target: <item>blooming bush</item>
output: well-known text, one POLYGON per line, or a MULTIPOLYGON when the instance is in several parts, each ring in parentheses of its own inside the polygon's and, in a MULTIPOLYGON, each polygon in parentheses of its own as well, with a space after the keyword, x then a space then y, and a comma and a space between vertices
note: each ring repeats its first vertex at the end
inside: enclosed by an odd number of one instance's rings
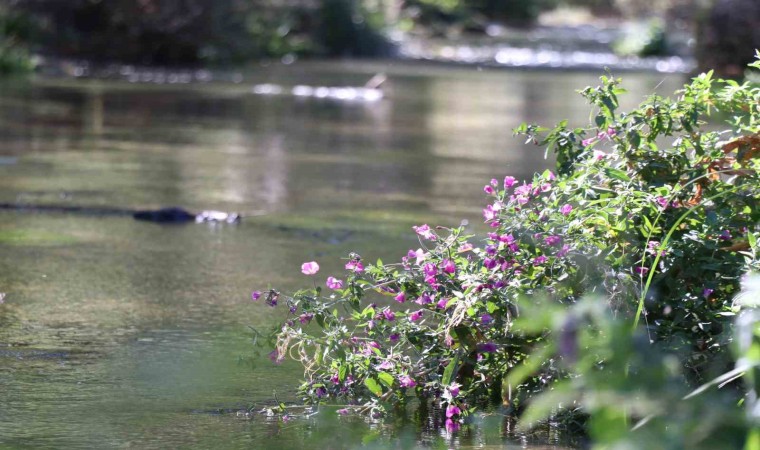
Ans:
MULTIPOLYGON (((681 349, 685 377, 700 383, 707 363, 724 353, 729 334, 722 331, 736 311, 731 302, 743 273, 758 266, 757 230, 760 219, 760 178, 758 174, 760 89, 751 85, 712 79, 710 72, 697 77, 672 100, 653 95, 630 113, 618 112, 619 80, 603 76, 601 86, 581 91, 594 108, 592 126, 570 129, 566 121, 549 130, 524 124, 515 131, 556 154, 557 170, 536 174, 531 180, 493 179, 483 189, 489 201, 482 213, 491 232, 476 238, 461 228, 414 226, 421 245, 393 264, 368 264, 356 253, 347 258, 344 275, 330 274, 324 286, 302 290, 284 298, 291 317, 276 333, 275 362, 289 355, 305 366, 305 381, 300 390, 312 401, 332 396, 380 413, 385 405, 405 403, 411 396, 440 403, 449 429, 457 429, 463 417, 480 405, 496 402, 519 412, 529 397, 567 375, 562 360, 573 355, 554 346, 537 345, 548 339, 554 326, 538 319, 535 328, 515 327, 515 319, 530 322, 520 309, 540 297, 552 305, 570 306, 589 293, 605 299, 607 309, 636 328, 641 320, 649 340, 664 349, 681 349), (728 115, 730 128, 718 131, 704 127, 705 114, 728 115)), ((319 266, 313 261, 303 265, 302 272, 314 276, 319 266)), ((265 293, 268 305, 277 305, 279 291, 265 293)))

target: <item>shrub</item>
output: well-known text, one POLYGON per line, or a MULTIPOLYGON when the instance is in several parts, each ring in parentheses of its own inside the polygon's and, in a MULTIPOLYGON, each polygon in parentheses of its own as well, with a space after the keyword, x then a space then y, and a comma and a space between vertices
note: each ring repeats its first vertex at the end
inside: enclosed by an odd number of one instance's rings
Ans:
MULTIPOLYGON (((531 307, 541 299, 546 308, 572 308, 584 297, 594 295, 597 305, 644 334, 646 345, 679 356, 682 377, 688 384, 705 382, 711 360, 730 364, 727 327, 737 308, 731 303, 744 273, 757 267, 760 180, 758 174, 760 87, 712 78, 708 72, 695 78, 671 99, 653 95, 631 112, 618 112, 619 79, 604 75, 601 86, 580 92, 592 106, 593 125, 571 129, 565 121, 550 130, 524 124, 515 131, 556 154, 557 173, 548 170, 522 182, 509 176, 489 183, 483 188, 489 200, 482 214, 491 231, 478 239, 459 228, 415 226, 421 248, 411 249, 398 263, 369 265, 356 253, 347 257, 345 279, 327 278, 326 287, 302 290, 283 299, 292 317, 277 331, 273 361, 292 356, 305 366, 304 396, 315 402, 327 397, 340 398, 379 414, 386 405, 403 405, 410 397, 439 402, 446 412, 446 427, 456 430, 462 418, 476 408, 494 402, 519 413, 529 399, 570 374, 577 351, 561 345, 575 340, 557 337, 557 324, 531 307), (720 131, 706 125, 703 118, 710 114, 726 115, 730 127, 720 131), (554 338, 559 345, 543 345, 554 338)), ((253 293, 275 307, 280 292, 253 293)), ((600 369, 613 354, 601 352, 594 359, 600 369)), ((318 265, 305 262, 303 273, 316 277, 318 265)), ((611 371, 628 363, 610 360, 611 371)), ((563 326, 564 333, 580 333, 579 329, 563 326)), ((592 327, 590 333, 605 333, 604 327, 592 327)))

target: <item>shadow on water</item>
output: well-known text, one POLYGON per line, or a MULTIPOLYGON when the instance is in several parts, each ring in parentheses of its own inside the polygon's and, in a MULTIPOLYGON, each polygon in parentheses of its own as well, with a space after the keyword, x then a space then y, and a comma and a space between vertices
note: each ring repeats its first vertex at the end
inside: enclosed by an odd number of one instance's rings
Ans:
MULTIPOLYGON (((361 85, 379 66, 314 63, 263 69, 250 75, 251 85, 210 83, 163 86, 99 80, 37 79, 0 85, 0 203, 52 204, 136 210, 178 205, 189 210, 264 211, 235 226, 203 224, 167 228, 125 217, 0 211, 0 292, 7 293, 0 312, 0 446, 45 448, 186 447, 259 448, 456 447, 519 445, 492 416, 451 439, 434 426, 426 428, 397 422, 371 423, 330 413, 288 423, 241 419, 234 414, 207 414, 202 411, 237 411, 278 398, 294 403, 301 370, 294 362, 273 367, 265 357, 255 358, 247 325, 265 330, 283 319, 281 313, 250 301, 250 290, 275 286, 286 291, 312 282, 298 272, 302 261, 318 260, 322 268, 315 282, 342 272, 340 258, 355 250, 369 260, 394 260, 419 245, 409 227, 423 222, 457 226, 463 219, 479 225, 483 184, 507 174, 525 177, 552 164, 543 159, 543 151, 513 139, 510 130, 524 120, 549 124, 566 117, 582 125, 582 99, 567 93, 596 81, 596 73, 480 72, 415 64, 382 67, 388 75, 386 98, 370 104, 288 96, 258 96, 250 91, 252 84, 361 85)), ((683 80, 654 74, 627 74, 628 102, 637 102, 657 86, 669 93, 683 80)))

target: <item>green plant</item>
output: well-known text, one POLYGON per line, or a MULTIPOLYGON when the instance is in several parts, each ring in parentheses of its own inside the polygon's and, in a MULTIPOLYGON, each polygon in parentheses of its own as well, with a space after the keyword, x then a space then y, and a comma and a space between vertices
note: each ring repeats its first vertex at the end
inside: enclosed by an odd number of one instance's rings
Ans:
MULTIPOLYGON (((469 412, 488 403, 502 404, 508 411, 521 412, 530 399, 574 372, 566 354, 547 344, 557 332, 555 324, 544 321, 531 305, 541 299, 560 308, 580 308, 579 299, 593 295, 595 307, 626 322, 625 333, 616 327, 599 328, 600 321, 586 322, 591 338, 601 332, 612 349, 623 348, 625 353, 599 353, 599 377, 606 377, 605 360, 616 377, 624 367, 636 368, 633 359, 641 349, 656 348, 667 355, 678 355, 676 372, 665 366, 651 369, 660 380, 679 375, 684 386, 705 382, 715 365, 730 366, 728 327, 737 310, 732 303, 743 274, 757 266, 760 178, 758 174, 760 87, 715 79, 708 73, 697 77, 671 100, 654 95, 630 112, 618 112, 619 80, 605 75, 600 86, 580 92, 593 106, 593 124, 586 128, 570 128, 566 121, 549 130, 525 123, 515 131, 557 155, 557 174, 547 170, 525 183, 508 176, 483 187, 490 200, 482 214, 492 231, 478 240, 461 228, 416 226, 420 244, 395 264, 368 264, 356 253, 347 258, 345 281, 329 276, 325 285, 283 296, 289 316, 277 333, 272 360, 279 361, 289 355, 302 362, 306 370, 302 393, 313 401, 335 396, 379 414, 387 405, 403 405, 412 397, 445 405, 447 427, 454 430, 469 412), (705 127, 704 116, 717 112, 730 116, 730 128, 718 131, 705 127), (631 339, 631 327, 647 337, 631 339)), ((279 303, 279 291, 254 292, 254 299, 265 298, 270 307, 279 303)), ((315 261, 303 265, 302 273, 314 277, 320 269, 315 261)))

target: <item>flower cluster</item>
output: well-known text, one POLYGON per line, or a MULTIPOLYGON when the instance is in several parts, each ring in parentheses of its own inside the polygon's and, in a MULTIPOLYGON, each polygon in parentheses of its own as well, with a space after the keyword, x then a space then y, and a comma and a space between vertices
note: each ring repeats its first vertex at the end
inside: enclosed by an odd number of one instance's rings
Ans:
MULTIPOLYGON (((370 398, 369 407, 376 412, 382 402, 403 402, 410 394, 445 404, 445 427, 453 432, 480 400, 503 397, 503 403, 519 408, 519 399, 537 393, 563 374, 551 354, 538 361, 531 359, 531 349, 544 338, 549 325, 537 320, 533 332, 513 329, 522 303, 540 295, 559 305, 573 304, 586 293, 604 294, 613 310, 634 320, 641 316, 647 292, 661 293, 647 308, 651 338, 665 342, 673 335, 691 335, 705 347, 703 358, 721 350, 715 327, 704 326, 731 310, 730 300, 742 273, 758 261, 754 256, 760 211, 753 207, 760 198, 760 180, 754 160, 744 160, 742 175, 726 180, 713 172, 726 163, 727 147, 719 143, 717 133, 692 133, 699 125, 693 110, 695 103, 651 99, 627 115, 614 114, 617 81, 604 78, 604 86, 583 93, 598 108, 596 137, 585 139, 584 129, 568 130, 563 123, 540 138, 536 127, 524 125, 517 130, 557 152, 557 172, 548 170, 524 181, 511 176, 491 180, 483 189, 489 200, 482 213, 490 232, 475 239, 463 228, 432 227, 426 224, 411 227, 419 237, 421 248, 411 249, 394 264, 366 264, 360 255, 350 254, 341 280, 331 275, 325 280, 330 294, 324 297, 321 288, 305 289, 286 298, 290 317, 278 331, 274 361, 294 354, 307 368, 302 392, 315 401, 330 396, 352 401, 370 398), (501 384, 506 373, 528 361, 534 375, 507 389, 501 384), (656 138, 683 133, 671 149, 657 149, 656 138), (590 147, 608 143, 605 153, 590 147), (316 322, 319 328, 304 326, 316 322)), ((320 268, 313 260, 302 265, 302 273, 314 277, 320 268)), ((276 305, 279 292, 268 291, 267 304, 276 305)), ((257 291, 251 296, 255 301, 265 294, 257 291)))

